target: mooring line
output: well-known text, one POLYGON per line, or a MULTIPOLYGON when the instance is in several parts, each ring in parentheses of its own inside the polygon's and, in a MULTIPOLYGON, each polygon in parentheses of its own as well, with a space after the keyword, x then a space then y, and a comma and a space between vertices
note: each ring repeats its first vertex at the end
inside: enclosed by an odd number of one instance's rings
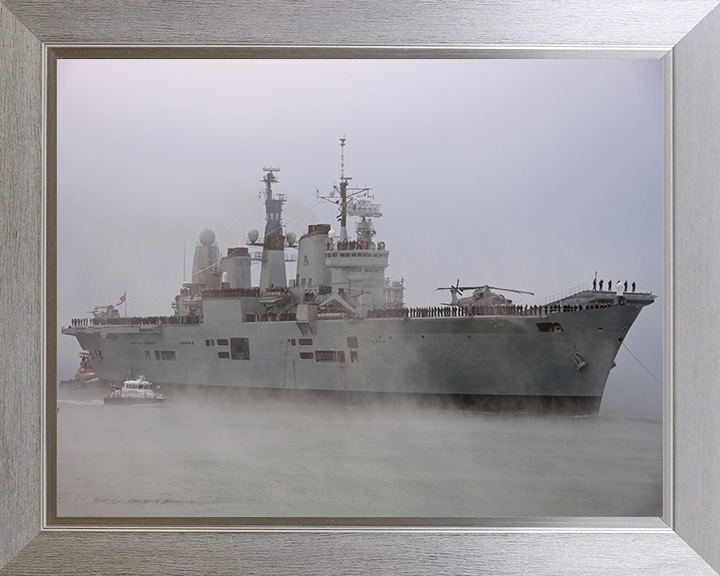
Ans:
POLYGON ((654 375, 629 349, 624 342, 622 344, 636 361, 657 381, 662 385, 664 383, 654 375))

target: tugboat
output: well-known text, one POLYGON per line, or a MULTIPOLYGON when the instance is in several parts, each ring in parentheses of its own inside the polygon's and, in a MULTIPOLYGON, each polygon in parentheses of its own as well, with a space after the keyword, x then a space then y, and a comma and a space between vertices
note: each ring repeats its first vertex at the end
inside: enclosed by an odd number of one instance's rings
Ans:
POLYGON ((78 385, 83 386, 89 383, 98 382, 98 378, 89 361, 90 355, 90 351, 84 350, 78 353, 80 360, 80 366, 73 379, 65 380, 61 380, 59 384, 64 386, 69 385, 78 385))
POLYGON ((105 404, 147 404, 164 402, 166 399, 160 392, 152 389, 152 383, 146 380, 142 374, 136 377, 125 380, 121 389, 113 385, 111 393, 103 399, 105 404))
MULTIPOLYGON (((83 349, 90 350, 94 367, 102 381, 122 383, 129 362, 161 386, 219 386, 347 394, 439 396, 493 411, 529 411, 597 415, 608 377, 619 349, 640 311, 657 297, 649 292, 629 292, 619 284, 616 291, 583 286, 528 306, 516 304, 498 292, 523 292, 486 285, 450 286, 451 303, 408 308, 403 301, 404 283, 385 276, 391 254, 385 242, 376 238, 375 221, 384 215, 370 188, 350 186, 351 177, 345 175, 344 138, 340 140, 340 179, 325 196, 318 192, 318 200, 331 203, 338 211, 336 230, 328 223, 311 224, 300 238, 284 230, 282 209, 287 195, 274 192, 279 167, 264 167, 265 231, 249 230, 245 247, 230 247, 223 256, 210 229, 202 231, 194 255, 192 281, 183 283, 170 316, 124 317, 102 310, 91 319, 75 319, 61 331, 76 338, 83 349), (250 269, 253 261, 260 261, 259 283, 252 284, 250 269), (286 278, 286 263, 296 262, 294 277, 286 278), (472 296, 460 297, 463 291, 472 291, 472 296), (248 247, 262 248, 251 253, 248 247)), ((143 382, 127 380, 120 395, 133 383, 134 396, 151 392, 143 382)))

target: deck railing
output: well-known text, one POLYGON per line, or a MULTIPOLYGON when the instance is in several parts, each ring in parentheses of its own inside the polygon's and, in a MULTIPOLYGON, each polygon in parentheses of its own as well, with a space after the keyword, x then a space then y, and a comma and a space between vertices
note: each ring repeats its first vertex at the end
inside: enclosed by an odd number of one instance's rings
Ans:
MULTIPOLYGON (((368 318, 436 318, 490 316, 545 316, 550 313, 578 312, 592 308, 603 308, 618 305, 618 301, 595 302, 583 305, 557 304, 549 303, 584 290, 582 286, 550 298, 547 304, 480 306, 461 307, 456 306, 386 308, 369 309, 368 318)), ((200 317, 191 316, 155 316, 149 317, 72 319, 72 327, 120 325, 121 326, 152 325, 196 325, 201 323, 200 317)), ((255 322, 296 321, 296 312, 284 312, 279 314, 268 312, 257 314, 247 314, 245 322, 255 322)))
POLYGON ((571 296, 580 292, 586 291, 590 290, 590 286, 586 283, 553 295, 546 298, 534 301, 529 305, 538 306, 543 306, 552 302, 555 302, 571 296))
POLYGON ((72 320, 71 326, 76 327, 122 326, 184 325, 193 325, 200 324, 200 318, 196 316, 151 316, 149 317, 131 317, 109 318, 80 318, 72 320))

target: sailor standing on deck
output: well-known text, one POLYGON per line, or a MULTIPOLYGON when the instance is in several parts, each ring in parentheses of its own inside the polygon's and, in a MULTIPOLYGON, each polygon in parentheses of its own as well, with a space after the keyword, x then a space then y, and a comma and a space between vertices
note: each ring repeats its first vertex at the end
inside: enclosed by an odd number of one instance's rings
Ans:
POLYGON ((625 304, 624 290, 623 283, 619 280, 618 279, 616 286, 616 296, 617 304, 621 306, 625 304))

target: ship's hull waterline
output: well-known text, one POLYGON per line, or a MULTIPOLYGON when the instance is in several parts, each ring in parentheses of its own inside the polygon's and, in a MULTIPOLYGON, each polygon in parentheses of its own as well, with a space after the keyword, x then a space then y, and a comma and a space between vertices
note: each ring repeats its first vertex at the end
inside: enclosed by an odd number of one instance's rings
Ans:
MULTIPOLYGON (((117 383, 124 381, 130 367, 160 385, 219 386, 306 391, 326 391, 416 395, 439 395, 492 409, 555 411, 597 413, 606 381, 621 343, 641 309, 640 305, 615 306, 536 315, 496 315, 440 318, 370 318, 359 320, 317 320, 308 326, 294 321, 242 322, 232 314, 222 314, 226 321, 185 325, 98 326, 67 328, 94 357, 93 366, 101 380, 117 383)), ((226 301, 223 308, 232 308, 232 301, 226 301)))

